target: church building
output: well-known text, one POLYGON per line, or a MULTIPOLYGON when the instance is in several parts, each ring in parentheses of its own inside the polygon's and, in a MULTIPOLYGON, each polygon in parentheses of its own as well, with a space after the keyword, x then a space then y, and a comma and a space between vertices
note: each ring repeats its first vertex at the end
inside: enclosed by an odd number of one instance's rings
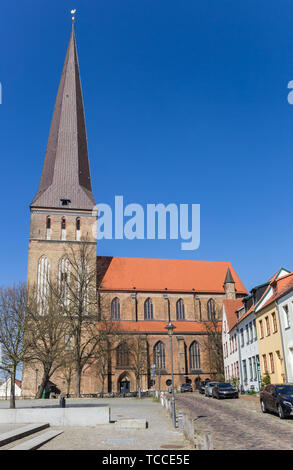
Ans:
MULTIPOLYGON (((113 320, 119 324, 121 340, 111 354, 104 392, 131 392, 137 389, 136 378, 124 338, 141 338, 147 358, 147 366, 141 379, 141 387, 145 390, 159 384, 162 390, 169 388, 171 376, 170 343, 166 325, 171 322, 174 326, 172 341, 173 347, 173 363, 175 387, 189 381, 194 387, 205 378, 215 376, 216 371, 209 359, 209 353, 206 348, 207 322, 217 316, 219 320, 224 299, 235 299, 248 295, 245 288, 230 262, 116 257, 97 256, 97 243, 93 228, 98 221, 93 209, 95 202, 92 187, 88 153, 84 110, 75 35, 73 26, 56 99, 39 189, 30 206, 30 223, 27 285, 35 284, 40 291, 46 289, 45 279, 57 279, 63 260, 65 246, 77 247, 81 243, 87 244, 92 256, 97 262, 97 292, 110 298, 109 309, 113 320), (160 376, 152 377, 153 364, 157 366, 160 376)), ((35 396, 39 371, 24 366, 22 388, 23 396, 35 396)), ((89 367, 84 370, 81 383, 82 395, 97 394, 101 388, 99 380, 89 367)), ((60 389, 64 389, 64 383, 54 376, 54 381, 60 389)))

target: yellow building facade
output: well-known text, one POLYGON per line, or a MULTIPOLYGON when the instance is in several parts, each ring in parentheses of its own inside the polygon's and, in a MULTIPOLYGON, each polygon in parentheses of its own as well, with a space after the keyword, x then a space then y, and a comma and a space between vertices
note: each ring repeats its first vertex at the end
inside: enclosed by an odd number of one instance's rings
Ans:
POLYGON ((262 379, 264 375, 269 374, 272 384, 280 384, 285 383, 284 354, 283 353, 282 340, 277 307, 276 302, 271 302, 256 312, 256 321, 258 344, 260 363, 261 375, 262 379))

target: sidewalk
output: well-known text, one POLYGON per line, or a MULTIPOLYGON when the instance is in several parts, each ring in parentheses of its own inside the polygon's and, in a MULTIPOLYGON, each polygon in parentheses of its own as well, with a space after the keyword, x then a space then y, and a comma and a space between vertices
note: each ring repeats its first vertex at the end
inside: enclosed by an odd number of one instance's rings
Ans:
MULTIPOLYGON (((101 425, 94 427, 62 427, 64 433, 42 446, 41 450, 137 450, 156 450, 160 449, 181 450, 193 450, 190 444, 179 431, 173 428, 171 418, 163 408, 160 403, 154 402, 152 398, 112 398, 110 399, 68 399, 66 402, 67 406, 89 406, 95 404, 98 406, 105 405, 110 406, 111 410, 111 421, 115 421, 108 425, 101 425), (148 423, 148 429, 125 429, 116 427, 114 422, 131 418, 145 418, 148 423)), ((33 406, 56 406, 57 400, 19 400, 16 404, 17 408, 33 406)), ((59 429, 52 426, 51 429, 59 429)))

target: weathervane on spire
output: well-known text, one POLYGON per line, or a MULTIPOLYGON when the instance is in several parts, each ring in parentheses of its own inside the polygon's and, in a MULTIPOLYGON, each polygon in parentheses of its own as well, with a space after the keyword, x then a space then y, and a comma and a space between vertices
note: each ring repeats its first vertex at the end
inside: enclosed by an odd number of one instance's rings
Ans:
POLYGON ((72 19, 73 24, 75 20, 75 16, 74 16, 76 12, 76 9, 72 9, 74 10, 71 10, 71 14, 72 16, 73 14, 72 19))

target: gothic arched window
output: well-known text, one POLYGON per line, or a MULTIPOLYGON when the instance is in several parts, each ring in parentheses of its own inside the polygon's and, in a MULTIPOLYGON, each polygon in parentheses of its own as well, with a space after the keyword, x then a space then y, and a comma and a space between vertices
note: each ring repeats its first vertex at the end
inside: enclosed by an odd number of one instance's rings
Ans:
POLYGON ((216 314, 215 307, 215 303, 214 299, 210 298, 207 304, 207 312, 208 320, 213 320, 215 318, 216 314))
POLYGON ((179 320, 185 320, 185 308, 184 303, 182 299, 179 299, 176 304, 176 319, 179 320))
POLYGON ((42 256, 39 260, 38 264, 37 273, 37 301, 40 308, 40 313, 45 313, 47 306, 47 300, 49 285, 50 266, 48 260, 46 256, 42 256))
POLYGON ((164 344, 160 341, 156 343, 156 344, 154 347, 154 352, 153 350, 154 356, 154 362, 156 366, 157 369, 165 369, 166 367, 165 352, 165 348, 164 344))
POLYGON ((152 320, 153 318, 153 306, 152 302, 150 298, 147 298, 144 304, 144 319, 147 320, 152 320))
POLYGON ((65 307, 69 305, 69 284, 70 264, 68 258, 67 259, 66 257, 61 259, 59 263, 58 276, 60 293, 61 293, 64 303, 65 307))
POLYGON ((111 309, 112 319, 115 320, 120 320, 120 302, 118 298, 116 297, 112 300, 111 305, 111 309))
POLYGON ((124 342, 120 344, 119 345, 116 349, 116 362, 117 366, 121 367, 125 367, 129 366, 129 352, 128 345, 124 342))
POLYGON ((50 216, 47 216, 46 223, 46 227, 47 229, 51 229, 51 220, 50 216))
POLYGON ((197 341, 194 341, 190 346, 189 350, 190 360, 190 370, 193 370, 200 369, 200 349, 198 344, 197 341))
POLYGON ((61 222, 61 240, 66 240, 66 221, 65 217, 62 217, 61 222))

